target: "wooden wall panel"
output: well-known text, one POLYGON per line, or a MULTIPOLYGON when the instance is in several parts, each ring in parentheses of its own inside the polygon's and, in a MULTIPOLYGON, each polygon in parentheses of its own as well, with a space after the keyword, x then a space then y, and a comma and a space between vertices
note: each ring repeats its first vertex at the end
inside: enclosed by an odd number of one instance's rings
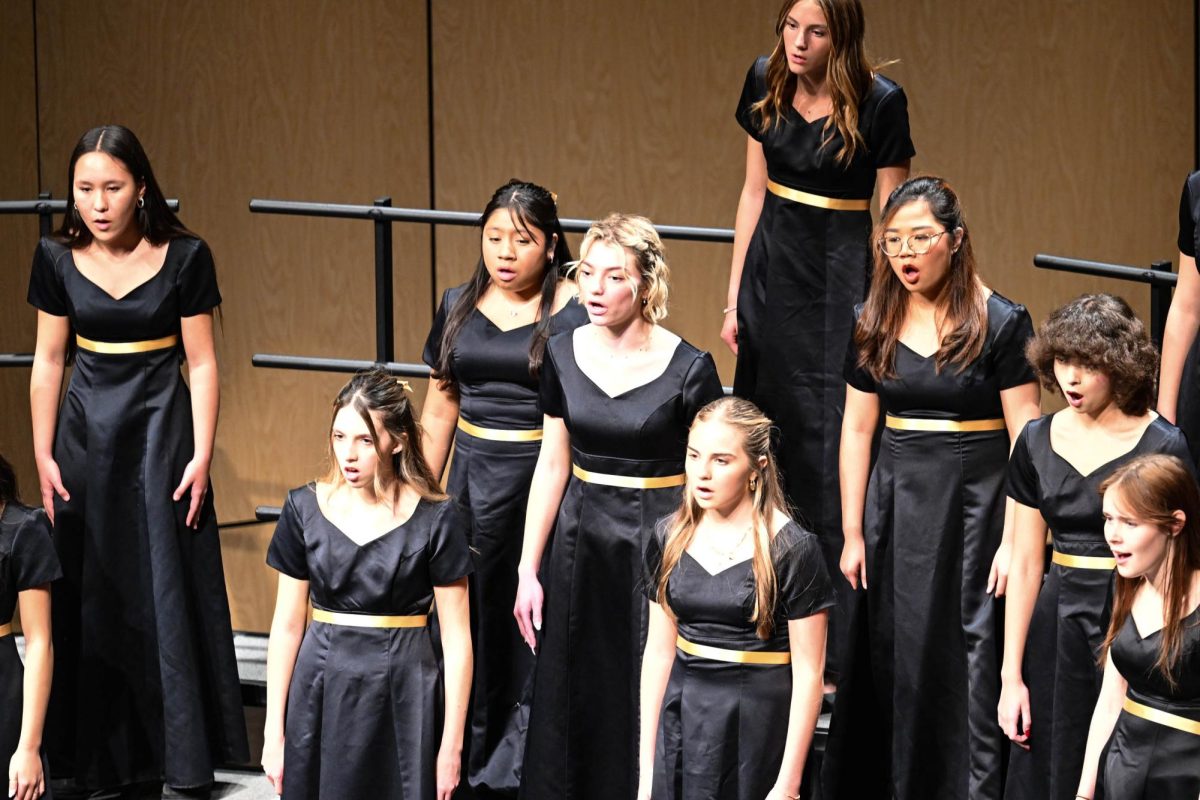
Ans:
MULTIPOLYGON (((985 277, 1000 291, 1028 306, 1036 319, 1083 291, 1108 290, 1124 294, 1142 314, 1148 313, 1148 289, 1033 269, 1032 255, 1041 252, 1139 264, 1176 254, 1172 229, 1179 189, 1191 165, 1193 131, 1191 9, 1185 0, 1153 0, 1147 4, 1061 2, 961 3, 948 0, 867 4, 869 48, 877 58, 900 58, 884 72, 906 86, 917 153, 914 171, 946 175, 963 197, 985 277)), ((776 0, 735 3, 706 0, 681 6, 620 0, 597 4, 578 0, 529 2, 520 14, 496 14, 485 0, 436 5, 433 16, 437 200, 445 208, 480 208, 493 188, 512 174, 527 176, 557 190, 564 216, 597 216, 614 209, 643 212, 659 222, 732 227, 743 174, 744 134, 731 117, 748 65, 772 47, 776 0)), ((676 244, 670 247, 675 278, 670 327, 716 355, 723 379, 731 381, 734 361, 718 338, 730 250, 726 245, 676 244)), ((473 236, 439 233, 438 284, 449 285, 464 279, 479 252, 473 236)))
MULTIPOLYGON (((144 143, 166 194, 181 197, 183 221, 210 241, 224 298, 222 330, 218 337, 224 397, 212 477, 222 521, 251 518, 256 504, 280 504, 284 491, 313 477, 322 467, 328 403, 345 376, 255 369, 249 364, 252 352, 374 358, 373 235, 371 222, 251 215, 246 206, 250 197, 365 203, 390 192, 396 205, 429 205, 425 4, 419 0, 337 3, 318 0, 163 4, 147 0, 99 8, 79 1, 38 4, 42 149, 45 184, 62 193, 67 157, 79 134, 92 125, 115 120, 132 127, 144 143)), ((223 534, 235 628, 267 629, 275 579, 262 562, 271 526, 229 530, 223 534)), ((429 321, 428 231, 421 226, 395 226, 397 352, 405 355, 418 349, 429 321)))
MULTIPOLYGON (((7 76, 0 84, 0 143, 0 197, 31 200, 38 192, 33 9, 30 3, 0 3, 0 74, 7 76)), ((35 313, 25 302, 29 265, 38 233, 38 217, 0 215, 0 352, 32 352, 35 339, 35 313)), ((23 368, 0 368, 0 450, 15 466, 24 500, 37 503, 38 488, 32 455, 28 393, 29 371, 23 368)))

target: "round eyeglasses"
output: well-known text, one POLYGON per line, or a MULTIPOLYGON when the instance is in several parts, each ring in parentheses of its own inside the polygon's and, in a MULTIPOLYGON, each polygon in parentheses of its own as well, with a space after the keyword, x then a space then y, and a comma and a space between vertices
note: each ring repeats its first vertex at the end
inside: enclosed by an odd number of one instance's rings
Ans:
POLYGON ((921 255, 926 253, 935 245, 938 238, 948 233, 948 229, 935 233, 921 232, 905 237, 895 234, 887 234, 880 238, 877 243, 881 250, 886 256, 893 257, 900 256, 906 243, 911 252, 916 255, 921 255))

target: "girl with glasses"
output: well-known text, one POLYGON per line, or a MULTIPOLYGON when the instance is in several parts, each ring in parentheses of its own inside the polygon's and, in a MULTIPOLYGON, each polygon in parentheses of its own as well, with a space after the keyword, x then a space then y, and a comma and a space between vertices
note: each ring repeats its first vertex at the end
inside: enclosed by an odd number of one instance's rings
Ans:
POLYGON ((987 288, 977 274, 971 237, 957 196, 942 178, 918 177, 901 184, 888 199, 875 235, 876 255, 870 294, 858 314, 846 360, 846 408, 841 445, 841 483, 845 544, 839 567, 850 587, 862 589, 845 659, 852 670, 839 686, 824 769, 827 798, 1000 798, 1006 742, 994 722, 1000 666, 999 605, 988 593, 1004 591, 1006 505, 1002 487, 1011 439, 1038 412, 1039 390, 1023 352, 1033 330, 1027 310, 987 288), (881 415, 884 428, 872 469, 872 445, 881 415))

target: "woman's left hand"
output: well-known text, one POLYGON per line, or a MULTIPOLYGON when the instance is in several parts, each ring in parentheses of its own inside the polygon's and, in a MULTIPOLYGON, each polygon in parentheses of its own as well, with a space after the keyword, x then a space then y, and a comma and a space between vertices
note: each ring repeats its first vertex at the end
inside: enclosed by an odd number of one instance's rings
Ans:
POLYGON ((450 800, 460 779, 461 751, 457 753, 449 753, 440 748, 436 762, 436 774, 437 800, 450 800))
POLYGON ((40 755, 38 751, 25 748, 18 748, 10 760, 8 776, 9 776, 7 797, 19 800, 35 800, 43 795, 45 788, 45 777, 43 773, 40 755))
POLYGON ((792 794, 788 793, 777 785, 778 786, 773 787, 764 800, 798 800, 799 796, 799 792, 792 794))
POLYGON ((1005 595, 1011 563, 1011 545, 1007 542, 1002 542, 994 555, 989 574, 986 591, 999 598, 1005 595))
POLYGON ((199 517, 207 491, 209 482, 209 462, 193 459, 187 464, 181 482, 172 496, 175 501, 181 500, 190 488, 190 505, 185 524, 194 529, 199 529, 199 517))

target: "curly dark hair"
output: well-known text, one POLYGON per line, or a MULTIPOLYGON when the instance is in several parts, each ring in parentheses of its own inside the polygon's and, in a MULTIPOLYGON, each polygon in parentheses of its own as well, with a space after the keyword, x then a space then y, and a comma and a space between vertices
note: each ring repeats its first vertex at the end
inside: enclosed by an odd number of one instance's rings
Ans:
POLYGON ((1123 413, 1133 416, 1142 416, 1153 406, 1156 393, 1158 352, 1149 339, 1144 325, 1123 298, 1107 293, 1083 295, 1053 311, 1026 348, 1026 356, 1046 390, 1062 392, 1053 370, 1055 361, 1078 365, 1104 374, 1110 382, 1114 400, 1123 413))

